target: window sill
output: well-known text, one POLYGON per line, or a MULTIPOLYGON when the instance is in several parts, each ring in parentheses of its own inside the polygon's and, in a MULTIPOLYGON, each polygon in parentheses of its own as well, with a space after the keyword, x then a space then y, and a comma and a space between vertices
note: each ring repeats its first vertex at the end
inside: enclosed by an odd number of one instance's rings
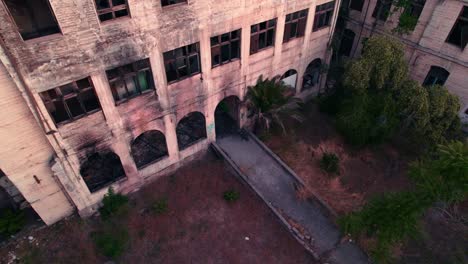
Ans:
POLYGON ((123 99, 119 101, 115 102, 115 106, 119 106, 133 100, 134 99, 139 97, 145 95, 149 94, 153 92, 155 93, 155 89, 153 88, 150 89, 139 94, 137 94, 131 97, 123 99))
POLYGON ((61 33, 56 33, 54 34, 48 35, 31 39, 25 40, 24 41, 24 42, 29 45, 30 43, 31 45, 43 42, 46 42, 63 38, 63 34, 61 33))
POLYGON ((270 46, 260 49, 253 53, 250 53, 250 55, 253 55, 269 49, 272 48, 276 47, 273 45, 271 46, 270 46))
POLYGON ((132 16, 128 15, 126 16, 125 16, 109 20, 104 21, 100 21, 99 18, 98 18, 100 25, 104 27, 109 26, 114 24, 114 22, 122 22, 127 20, 130 21, 132 16))
POLYGON ((229 64, 233 62, 240 61, 240 58, 234 58, 236 59, 232 59, 228 61, 227 61, 224 63, 218 64, 214 66, 212 66, 212 69, 221 67, 225 65, 229 64))
POLYGON ((312 31, 314 32, 317 32, 322 30, 325 29, 330 28, 330 25, 329 25, 319 28, 316 29, 312 31))
POLYGON ((56 123, 54 122, 57 128, 59 128, 66 125, 77 121, 88 116, 90 116, 96 113, 101 112, 102 112, 102 108, 100 108, 86 113, 71 120, 64 121, 59 123, 56 123))
POLYGON ((187 79, 189 79, 195 76, 200 75, 201 75, 202 72, 198 72, 196 73, 195 73, 191 75, 186 76, 182 78, 175 80, 169 82, 168 80, 167 85, 171 85, 187 79))
POLYGON ((283 44, 293 41, 299 39, 304 38, 304 35, 300 36, 294 37, 293 38, 289 38, 289 39, 285 41, 283 39, 283 44))

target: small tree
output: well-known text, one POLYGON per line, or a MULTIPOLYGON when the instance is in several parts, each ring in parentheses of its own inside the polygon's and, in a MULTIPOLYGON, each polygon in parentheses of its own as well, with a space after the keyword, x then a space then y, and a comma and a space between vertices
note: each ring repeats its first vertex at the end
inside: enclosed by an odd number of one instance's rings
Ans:
POLYGON ((248 91, 246 96, 248 105, 254 110, 256 120, 268 130, 269 130, 273 123, 279 124, 285 133, 287 131, 284 124, 285 118, 291 118, 301 122, 303 118, 299 111, 298 111, 301 105, 301 100, 292 96, 287 94, 288 90, 287 86, 280 80, 278 76, 271 79, 267 79, 263 80, 263 76, 260 76, 255 86, 248 87, 248 91))

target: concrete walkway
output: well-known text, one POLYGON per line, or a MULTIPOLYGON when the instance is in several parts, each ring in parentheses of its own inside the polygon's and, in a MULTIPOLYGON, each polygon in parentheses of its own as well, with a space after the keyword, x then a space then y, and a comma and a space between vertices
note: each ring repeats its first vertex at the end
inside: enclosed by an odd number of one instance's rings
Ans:
POLYGON ((232 135, 217 140, 217 145, 230 160, 231 165, 244 175, 240 175, 259 195, 292 231, 296 238, 317 258, 323 263, 348 263, 353 264, 368 263, 366 255, 355 245, 348 242, 340 243, 341 235, 338 229, 326 216, 326 212, 318 205, 309 201, 301 201, 296 196, 295 186, 299 182, 288 170, 268 149, 252 135, 246 140, 237 135, 232 135))

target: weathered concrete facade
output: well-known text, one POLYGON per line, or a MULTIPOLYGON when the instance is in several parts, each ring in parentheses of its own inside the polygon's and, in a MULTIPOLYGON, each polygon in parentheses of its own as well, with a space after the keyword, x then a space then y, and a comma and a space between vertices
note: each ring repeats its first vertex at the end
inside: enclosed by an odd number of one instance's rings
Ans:
POLYGON ((464 7, 468 10, 468 2, 465 0, 426 0, 416 26, 412 31, 407 34, 398 34, 392 31, 396 28, 399 22, 399 18, 402 11, 390 12, 390 15, 385 22, 380 20, 378 22, 373 16, 374 9, 376 8, 377 0, 365 0, 361 11, 349 9, 346 19, 346 28, 352 31, 355 35, 351 52, 351 56, 359 56, 363 45, 363 41, 374 33, 392 35, 399 38, 406 45, 406 54, 410 68, 410 73, 413 79, 423 83, 432 66, 440 67, 448 71, 449 75, 445 85, 449 90, 460 98, 461 108, 459 113, 463 122, 468 123, 468 47, 462 48, 447 42, 447 39, 452 30, 464 7))
MULTIPOLYGON (((71 213, 74 206, 83 217, 93 212, 107 190, 109 185, 91 193, 79 172, 90 153, 111 151, 119 157, 126 176, 110 184, 119 192, 130 192, 136 190, 147 181, 173 170, 216 139, 214 110, 225 97, 234 96, 243 101, 248 87, 254 84, 260 75, 267 77, 282 75, 290 69, 297 71, 296 95, 305 97, 317 91, 313 89, 302 91, 302 80, 307 67, 314 59, 328 60, 327 50, 338 12, 334 12, 329 26, 313 32, 315 7, 331 0, 224 0, 220 1, 194 0, 171 6, 162 7, 159 0, 128 0, 129 16, 103 22, 99 21, 94 0, 50 0, 50 4, 62 33, 24 41, 19 33, 4 3, 0 2, 0 28, 1 46, 0 91, 3 108, 0 129, 1 136, 0 167, 48 225, 71 213), (89 76, 100 103, 101 110, 65 124, 56 125, 41 98, 40 93, 89 76), (147 58, 150 60, 152 75, 156 89, 121 103, 115 103, 106 74, 106 70, 147 58), (167 83, 163 52, 199 42, 201 73, 176 82, 167 83), (167 143, 167 156, 138 169, 131 153, 132 142, 141 134, 153 130, 161 131, 167 143), (212 68, 210 37, 241 29, 241 59, 212 68), (207 136, 182 150, 178 144, 177 126, 182 119, 192 112, 203 113, 207 136), (250 26, 273 18, 277 18, 274 46, 250 55, 250 26), (308 8, 308 15, 304 36, 283 43, 286 14, 308 8), (40 164, 40 168, 27 168, 26 164, 40 164), (5 93, 4 86, 9 88, 11 95, 5 93), (19 130, 14 132, 6 124, 19 130), (39 185, 33 174, 41 180, 39 185), (16 99, 6 100, 6 95, 16 99), (45 186, 43 190, 36 186, 45 186)), ((245 107, 241 104, 238 119, 241 126, 248 121, 245 107)), ((334 1, 335 11, 341 1, 334 1)))

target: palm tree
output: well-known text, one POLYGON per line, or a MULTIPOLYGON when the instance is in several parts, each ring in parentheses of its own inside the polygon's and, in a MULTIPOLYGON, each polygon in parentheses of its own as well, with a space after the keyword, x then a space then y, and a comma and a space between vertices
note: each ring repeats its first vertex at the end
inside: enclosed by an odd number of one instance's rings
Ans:
POLYGON ((248 106, 254 110, 255 118, 259 123, 265 126, 268 132, 273 122, 281 126, 285 134, 286 132, 284 122, 288 117, 301 122, 303 121, 303 117, 299 111, 301 106, 302 100, 294 97, 290 94, 288 95, 289 88, 281 81, 279 75, 271 79, 267 79, 263 80, 263 76, 260 76, 255 86, 249 86, 246 96, 248 106))

